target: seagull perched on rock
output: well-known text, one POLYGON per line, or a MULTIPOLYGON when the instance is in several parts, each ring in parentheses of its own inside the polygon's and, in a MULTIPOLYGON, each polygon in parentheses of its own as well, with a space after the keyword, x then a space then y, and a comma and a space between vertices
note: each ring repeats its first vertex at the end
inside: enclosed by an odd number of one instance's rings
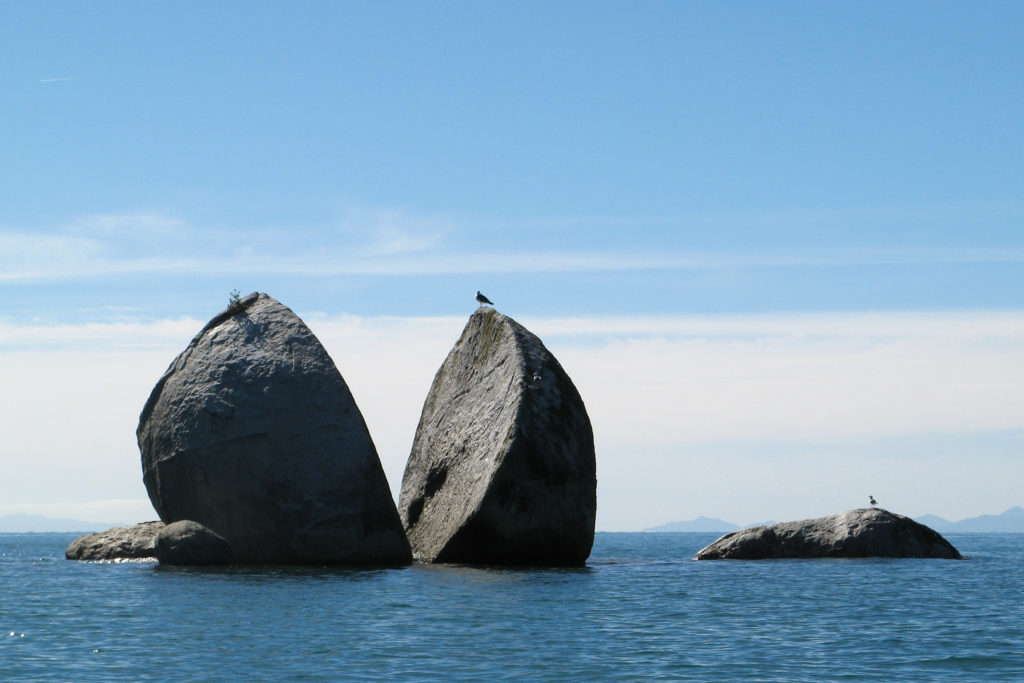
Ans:
POLYGON ((484 295, 478 290, 476 294, 476 300, 481 304, 486 304, 493 305, 493 302, 491 301, 484 295))
POLYGON ((869 501, 871 506, 873 507, 877 505, 877 503, 873 496, 874 495, 869 495, 869 501))

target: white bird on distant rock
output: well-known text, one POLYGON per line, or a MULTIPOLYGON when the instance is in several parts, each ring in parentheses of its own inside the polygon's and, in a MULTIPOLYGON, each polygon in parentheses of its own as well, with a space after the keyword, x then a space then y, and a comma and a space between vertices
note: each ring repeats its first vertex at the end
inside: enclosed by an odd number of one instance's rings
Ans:
POLYGON ((491 301, 484 295, 478 290, 476 294, 476 300, 481 304, 488 304, 493 305, 493 302, 491 301))

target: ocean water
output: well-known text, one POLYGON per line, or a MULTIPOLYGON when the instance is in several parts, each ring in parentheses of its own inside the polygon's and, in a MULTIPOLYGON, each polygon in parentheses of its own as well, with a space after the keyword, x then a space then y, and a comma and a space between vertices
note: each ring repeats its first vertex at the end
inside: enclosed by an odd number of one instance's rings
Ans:
POLYGON ((169 568, 150 563, 86 563, 66 561, 62 553, 75 534, 0 534, 0 680, 491 680, 703 680, 819 681, 874 680, 1024 680, 1024 534, 949 535, 967 561, 891 559, 694 562, 691 557, 716 534, 598 533, 589 565, 580 569, 513 569, 416 565, 402 569, 361 571, 320 568, 169 568))

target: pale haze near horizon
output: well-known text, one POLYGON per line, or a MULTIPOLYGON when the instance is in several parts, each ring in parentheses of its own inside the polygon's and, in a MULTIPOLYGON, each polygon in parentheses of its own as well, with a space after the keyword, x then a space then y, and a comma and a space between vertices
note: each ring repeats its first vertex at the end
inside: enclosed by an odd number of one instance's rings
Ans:
POLYGON ((866 504, 869 493, 894 512, 958 519, 1020 506, 1024 463, 1024 239, 1021 6, 912 3, 866 6, 677 4, 526 6, 280 6, 257 3, 153 7, 114 2, 102 19, 75 5, 14 6, 0 32, 8 105, 0 113, 0 134, 13 162, 0 169, 0 430, 0 514, 28 512, 108 523, 155 518, 146 498, 134 432, 142 405, 160 374, 234 289, 267 291, 304 318, 335 359, 366 419, 395 493, 429 382, 472 311, 477 288, 542 338, 578 386, 593 421, 598 462, 598 530, 633 530, 703 515, 741 523, 819 516, 866 504))

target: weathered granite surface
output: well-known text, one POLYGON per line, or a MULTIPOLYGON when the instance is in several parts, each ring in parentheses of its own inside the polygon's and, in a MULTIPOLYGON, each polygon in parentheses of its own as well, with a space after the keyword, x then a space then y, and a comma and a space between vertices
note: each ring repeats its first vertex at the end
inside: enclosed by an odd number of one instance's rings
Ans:
POLYGON ((417 559, 427 562, 578 566, 584 563, 592 548, 596 507, 596 468, 592 428, 580 394, 555 358, 534 335, 512 319, 483 306, 471 316, 461 336, 436 375, 426 400, 402 482, 399 511, 417 559))
POLYGON ((227 540, 237 563, 300 563, 358 565, 408 564, 412 555, 369 432, 346 383, 320 342, 292 311, 264 293, 252 293, 215 317, 201 330, 158 381, 141 414, 137 432, 145 484, 154 507, 164 522, 194 520, 227 540))
POLYGON ((178 565, 215 565, 232 564, 234 560, 233 552, 225 539, 209 529, 193 521, 183 520, 167 525, 157 536, 155 546, 156 557, 161 564, 178 565))
POLYGON ((862 508, 822 518, 781 523, 744 529, 727 534, 698 552, 696 560, 729 559, 760 559, 850 557, 902 557, 961 559, 960 553, 937 532, 907 517, 877 508, 862 508))
POLYGON ((155 543, 157 535, 165 527, 163 522, 154 521, 125 526, 120 526, 101 532, 79 536, 67 547, 65 555, 68 560, 118 560, 155 558, 155 543))

